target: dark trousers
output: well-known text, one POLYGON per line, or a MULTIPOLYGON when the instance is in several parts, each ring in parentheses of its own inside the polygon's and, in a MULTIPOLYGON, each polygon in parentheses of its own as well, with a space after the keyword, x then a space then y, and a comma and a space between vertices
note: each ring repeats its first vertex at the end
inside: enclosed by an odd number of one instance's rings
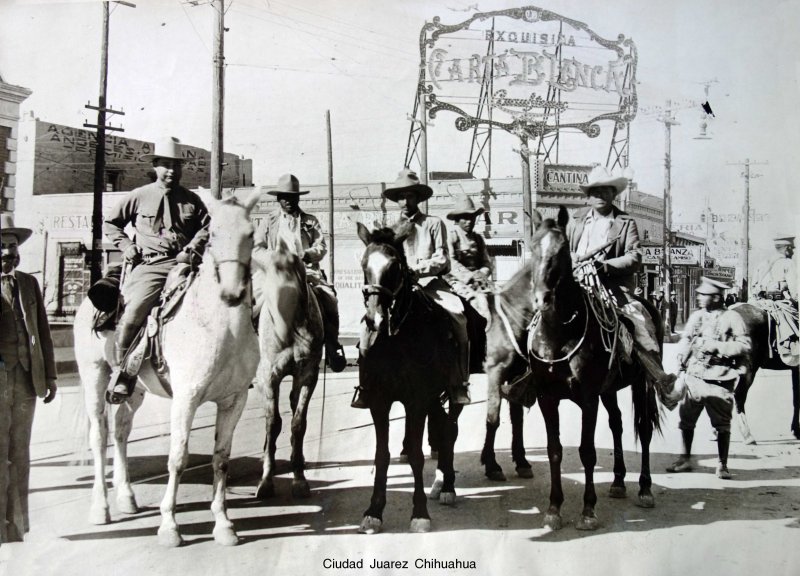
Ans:
POLYGON ((7 368, 4 364, 0 368, 0 542, 19 540, 29 529, 28 499, 30 464, 30 445, 36 398, 30 372, 25 370, 17 362, 13 368, 7 368))

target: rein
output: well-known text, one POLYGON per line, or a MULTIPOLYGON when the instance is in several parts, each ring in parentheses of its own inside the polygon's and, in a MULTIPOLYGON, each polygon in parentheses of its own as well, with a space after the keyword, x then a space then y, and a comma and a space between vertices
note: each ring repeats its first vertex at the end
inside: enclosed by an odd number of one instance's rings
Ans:
MULTIPOLYGON (((537 311, 532 321, 529 329, 528 350, 531 356, 535 359, 543 363, 550 365, 552 372, 552 367, 557 363, 569 361, 575 355, 582 345, 585 340, 588 330, 589 310, 589 306, 586 301, 588 297, 584 294, 582 300, 584 307, 585 322, 582 334, 576 345, 565 355, 556 359, 546 359, 539 356, 533 351, 533 341, 536 330, 540 324, 541 316, 541 312, 537 311)), ((562 324, 568 324, 576 317, 577 311, 568 321, 562 324)))

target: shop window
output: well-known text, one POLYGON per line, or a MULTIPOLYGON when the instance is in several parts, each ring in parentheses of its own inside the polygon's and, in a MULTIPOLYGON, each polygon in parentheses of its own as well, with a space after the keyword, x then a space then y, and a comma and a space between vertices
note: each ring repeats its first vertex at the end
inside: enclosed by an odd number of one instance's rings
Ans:
POLYGON ((122 191, 122 170, 106 170, 106 192, 111 192, 122 191))

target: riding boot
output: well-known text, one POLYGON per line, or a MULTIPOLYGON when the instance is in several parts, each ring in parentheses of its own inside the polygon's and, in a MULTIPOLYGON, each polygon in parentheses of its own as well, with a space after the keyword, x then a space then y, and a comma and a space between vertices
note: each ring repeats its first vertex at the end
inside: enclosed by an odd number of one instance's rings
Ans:
POLYGON ((106 396, 106 401, 111 404, 120 404, 127 400, 133 391, 136 383, 136 375, 130 375, 126 372, 124 364, 125 359, 131 344, 138 332, 139 326, 129 323, 121 323, 117 329, 115 343, 115 357, 117 365, 113 370, 107 389, 106 396))
POLYGON ((664 406, 669 410, 673 410, 683 397, 685 390, 674 386, 678 376, 672 374, 668 374, 664 372, 659 355, 656 351, 651 350, 647 350, 635 345, 634 350, 635 354, 650 379, 654 382, 659 398, 664 406))
POLYGON ((458 346, 459 364, 457 373, 450 378, 448 393, 450 401, 454 404, 466 405, 471 403, 471 399, 469 391, 469 341, 465 343, 459 342, 458 346))
POLYGON ((691 461, 691 450, 694 434, 694 430, 681 430, 682 434, 684 446, 684 454, 679 457, 672 465, 667 467, 665 471, 674 473, 689 472, 693 470, 693 467, 691 461))
POLYGON ((727 467, 727 463, 730 441, 730 432, 722 432, 718 431, 717 439, 719 460, 716 472, 717 477, 721 479, 731 479, 731 475, 727 467))

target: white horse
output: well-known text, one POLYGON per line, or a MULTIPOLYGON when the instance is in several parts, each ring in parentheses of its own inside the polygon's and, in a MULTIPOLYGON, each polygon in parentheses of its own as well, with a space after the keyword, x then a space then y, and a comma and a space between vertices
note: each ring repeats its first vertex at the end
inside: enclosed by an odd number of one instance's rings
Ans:
MULTIPOLYGON (((206 199, 211 217, 210 240, 197 276, 172 319, 163 326, 163 354, 168 366, 172 393, 168 485, 160 507, 162 519, 158 534, 160 544, 171 547, 180 546, 182 540, 175 517, 176 497, 180 478, 188 463, 188 438, 196 411, 202 403, 209 401, 217 403, 215 446, 212 462, 214 478, 211 509, 215 519, 214 539, 222 545, 234 545, 239 541, 227 513, 225 499, 228 464, 234 430, 246 404, 249 385, 254 377, 259 361, 258 340, 251 321, 250 266, 254 230, 248 215, 261 194, 255 191, 243 204, 232 196, 224 200, 206 199)), ((78 310, 74 325, 75 354, 84 391, 89 423, 89 440, 94 462, 94 481, 89 519, 93 524, 110 523, 105 476, 105 460, 108 431, 104 396, 114 362, 114 332, 95 333, 92 328, 94 308, 88 298, 78 310)), ((134 394, 116 410, 114 437, 115 450, 113 479, 119 511, 130 514, 138 512, 127 469, 127 442, 135 412, 141 406, 145 391, 168 397, 149 363, 144 362, 134 394)))

